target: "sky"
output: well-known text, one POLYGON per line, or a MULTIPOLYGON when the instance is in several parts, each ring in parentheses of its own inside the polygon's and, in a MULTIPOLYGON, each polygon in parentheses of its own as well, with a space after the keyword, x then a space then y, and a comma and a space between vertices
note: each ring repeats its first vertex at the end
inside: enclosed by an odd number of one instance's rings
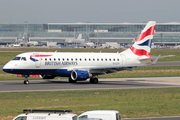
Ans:
POLYGON ((92 23, 122 23, 126 22, 131 23, 141 23, 144 21, 148 21, 152 20, 158 22, 156 23, 180 22, 180 0, 0 0, 0 24, 23 24, 25 20, 30 24, 58 23, 78 23, 76 22, 86 23, 86 21, 90 21, 92 23))

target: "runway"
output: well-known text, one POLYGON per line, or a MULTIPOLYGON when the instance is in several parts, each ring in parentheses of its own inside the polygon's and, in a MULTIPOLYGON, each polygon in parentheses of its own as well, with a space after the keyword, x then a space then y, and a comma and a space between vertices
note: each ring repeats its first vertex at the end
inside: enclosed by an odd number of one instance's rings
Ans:
POLYGON ((69 83, 68 80, 30 80, 30 84, 29 85, 25 85, 23 84, 23 80, 11 81, 0 81, 0 92, 22 92, 41 91, 65 91, 84 90, 98 90, 117 89, 133 89, 152 88, 161 88, 176 87, 180 87, 180 77, 152 77, 147 78, 117 78, 99 79, 99 84, 90 84, 88 80, 86 81, 79 82, 75 83, 69 83))

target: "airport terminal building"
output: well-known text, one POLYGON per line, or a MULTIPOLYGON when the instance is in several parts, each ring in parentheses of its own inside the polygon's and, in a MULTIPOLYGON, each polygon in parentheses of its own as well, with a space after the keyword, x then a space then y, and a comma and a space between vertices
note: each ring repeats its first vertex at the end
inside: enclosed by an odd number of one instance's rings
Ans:
MULTIPOLYGON (((0 24, 0 44, 8 44, 17 42, 19 38, 20 39, 27 40, 28 37, 31 41, 36 41, 40 42, 45 41, 56 42, 59 44, 63 44, 66 39, 70 39, 77 38, 78 34, 82 34, 82 38, 88 41, 101 44, 107 42, 116 42, 120 44, 126 45, 129 44, 133 44, 134 41, 138 36, 143 28, 145 27, 146 23, 92 23, 88 22, 84 23, 58 23, 36 24, 29 24, 26 22, 23 24, 0 24)), ((169 45, 179 45, 180 43, 180 23, 157 23, 155 28, 154 41, 153 39, 154 44, 164 45, 168 44, 169 45)))

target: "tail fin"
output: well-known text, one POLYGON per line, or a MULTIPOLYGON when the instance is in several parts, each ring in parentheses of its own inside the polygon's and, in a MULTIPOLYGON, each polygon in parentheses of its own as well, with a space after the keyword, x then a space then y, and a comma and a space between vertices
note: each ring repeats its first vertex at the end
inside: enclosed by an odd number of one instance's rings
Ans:
POLYGON ((27 42, 30 42, 30 40, 28 36, 27 38, 27 42))
POLYGON ((141 33, 135 42, 131 48, 130 46, 130 50, 136 55, 141 56, 145 56, 150 57, 151 46, 154 33, 155 27, 156 22, 154 21, 149 21, 145 27, 142 31, 141 33))
POLYGON ((82 34, 79 34, 77 38, 78 39, 82 39, 82 34))

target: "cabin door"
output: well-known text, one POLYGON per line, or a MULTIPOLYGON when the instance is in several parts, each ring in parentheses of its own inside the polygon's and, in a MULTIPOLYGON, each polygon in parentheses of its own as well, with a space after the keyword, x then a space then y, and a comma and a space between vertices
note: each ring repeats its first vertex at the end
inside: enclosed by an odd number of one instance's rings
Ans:
POLYGON ((40 68, 41 63, 41 59, 39 54, 36 53, 32 54, 34 55, 35 61, 35 66, 36 68, 40 68))
POLYGON ((121 58, 121 60, 122 66, 126 66, 127 63, 126 58, 124 54, 120 54, 121 58))

